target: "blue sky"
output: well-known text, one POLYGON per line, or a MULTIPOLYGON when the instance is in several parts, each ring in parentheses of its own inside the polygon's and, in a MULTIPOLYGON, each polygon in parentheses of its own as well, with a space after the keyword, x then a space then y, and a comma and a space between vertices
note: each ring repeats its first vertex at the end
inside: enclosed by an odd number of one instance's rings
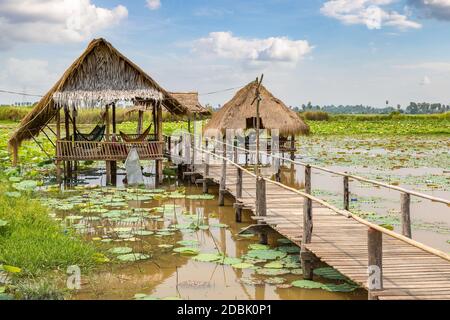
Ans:
MULTIPOLYGON (((450 103, 447 92, 450 84, 450 0, 248 0, 244 1, 220 0, 132 0, 0 0, 0 89, 44 94, 71 63, 84 49, 92 38, 104 37, 146 71, 168 91, 200 91, 202 103, 224 104, 234 92, 230 91, 209 95, 205 93, 242 86, 264 72, 266 86, 289 105, 298 106, 309 101, 315 104, 364 104, 382 107, 388 99, 393 106, 400 104, 405 107, 410 101, 422 101, 450 103)), ((24 97, 0 94, 0 103, 21 101, 24 97)))

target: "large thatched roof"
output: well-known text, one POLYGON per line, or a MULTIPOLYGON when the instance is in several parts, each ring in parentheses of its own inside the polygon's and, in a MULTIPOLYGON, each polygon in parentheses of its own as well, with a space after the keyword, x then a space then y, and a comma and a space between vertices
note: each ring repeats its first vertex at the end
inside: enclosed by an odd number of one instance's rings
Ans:
POLYGON ((19 127, 12 136, 8 146, 17 148, 22 141, 38 135, 42 128, 52 120, 62 106, 81 108, 88 107, 102 106, 118 100, 133 100, 161 102, 169 112, 180 115, 188 113, 188 109, 182 105, 141 69, 122 54, 104 39, 95 39, 89 45, 85 51, 66 71, 61 78, 22 121, 19 127))
MULTIPOLYGON (((238 91, 236 95, 217 112, 213 116, 205 128, 205 131, 209 131, 212 135, 212 130, 219 130, 224 133, 228 129, 240 129, 244 130, 247 129, 247 119, 256 118, 256 102, 252 105, 255 98, 256 89, 258 84, 254 81, 238 91)), ((265 87, 261 85, 260 90, 261 97, 260 110, 260 115, 263 127, 269 130, 274 129, 278 129, 281 136, 305 134, 309 134, 309 126, 293 111, 289 108, 281 101, 273 96, 265 87)))
POLYGON ((210 110, 209 110, 202 106, 200 102, 199 101, 199 96, 197 92, 178 93, 172 92, 171 95, 175 98, 182 104, 188 108, 190 113, 199 115, 204 116, 210 116, 211 114, 210 110))

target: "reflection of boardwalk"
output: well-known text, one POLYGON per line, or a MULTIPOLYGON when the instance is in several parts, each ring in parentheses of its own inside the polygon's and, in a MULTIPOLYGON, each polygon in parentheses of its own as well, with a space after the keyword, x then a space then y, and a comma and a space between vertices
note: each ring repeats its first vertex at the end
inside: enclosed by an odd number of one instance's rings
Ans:
MULTIPOLYGON (((382 252, 383 290, 371 292, 372 296, 376 296, 380 299, 450 299, 450 265, 448 257, 444 254, 436 255, 430 250, 424 250, 421 244, 408 243, 398 238, 394 238, 390 232, 382 232, 382 252)), ((349 278, 368 290, 368 267, 369 263, 368 242, 368 226, 360 221, 353 217, 347 217, 313 201, 313 229, 311 242, 303 245, 319 259, 336 269, 349 278)), ((268 224, 274 229, 300 246, 303 233, 303 211, 304 197, 290 188, 266 181, 266 196, 267 216, 263 217, 256 216, 255 202, 256 195, 255 176, 243 169, 242 184, 242 197, 235 200, 242 203, 245 209, 249 209, 255 214, 254 219, 268 224)), ((229 162, 226 171, 226 190, 235 198, 237 189, 237 167, 229 162)), ((210 165, 209 172, 209 178, 216 183, 220 183, 222 172, 221 165, 210 165)), ((203 166, 197 166, 196 170, 201 175, 204 171, 203 166)))

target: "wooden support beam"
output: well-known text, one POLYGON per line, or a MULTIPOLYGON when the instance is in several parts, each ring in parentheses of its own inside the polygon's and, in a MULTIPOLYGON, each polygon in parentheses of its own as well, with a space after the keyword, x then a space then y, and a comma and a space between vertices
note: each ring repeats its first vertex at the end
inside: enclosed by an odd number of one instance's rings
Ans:
POLYGON ((137 134, 142 134, 144 125, 144 112, 143 110, 139 110, 138 113, 138 119, 137 134))
MULTIPOLYGON (((241 168, 237 168, 237 172, 236 191, 236 199, 238 199, 242 198, 242 189, 243 173, 241 168)), ((236 205, 235 206, 236 222, 241 223, 242 221, 242 204, 238 202, 234 204, 236 205)))
MULTIPOLYGON (((162 104, 158 103, 156 107, 157 119, 157 125, 156 123, 157 129, 157 141, 162 142, 164 142, 163 133, 163 123, 162 104)), ((162 183, 163 179, 163 160, 156 160, 156 185, 158 186, 162 183)))
POLYGON ((224 206, 224 202, 226 189, 226 184, 227 172, 226 167, 227 169, 226 153, 226 149, 224 145, 223 146, 223 156, 221 172, 221 176, 219 192, 219 206, 224 206))
MULTIPOLYGON (((116 106, 114 102, 112 105, 112 133, 113 133, 111 142, 112 141, 116 141, 117 128, 116 117, 116 106)), ((117 161, 112 161, 110 165, 111 167, 111 184, 115 186, 117 185, 117 161)))
POLYGON ((370 228, 369 227, 368 234, 368 272, 369 276, 368 279, 369 297, 368 295, 369 300, 376 300, 378 299, 376 295, 371 293, 383 290, 383 278, 382 255, 383 250, 382 247, 382 234, 380 231, 370 228))
MULTIPOLYGON (((106 141, 109 142, 111 141, 111 125, 110 110, 110 106, 108 105, 106 105, 106 112, 105 116, 106 128, 106 141)), ((111 161, 106 161, 105 166, 106 164, 106 185, 110 185, 112 181, 111 178, 111 161)))
MULTIPOLYGON (((307 244, 310 244, 312 240, 313 224, 313 220, 312 203, 311 199, 304 197, 303 216, 303 232, 301 250, 301 259, 303 271, 303 275, 305 279, 309 280, 313 280, 313 271, 314 265, 313 256, 307 248, 307 244)), ((306 165, 305 170, 305 193, 311 194, 311 167, 306 165)))
POLYGON ((344 195, 343 199, 344 203, 344 210, 349 211, 350 198, 349 185, 349 177, 344 175, 343 182, 344 188, 343 186, 344 191, 344 195))
POLYGON ((412 238, 411 222, 410 213, 410 202, 411 204, 410 194, 406 193, 402 193, 401 196, 401 209, 402 229, 402 233, 405 237, 412 238))
POLYGON ((208 178, 206 177, 209 177, 209 167, 210 157, 209 153, 205 153, 205 159, 204 170, 203 181, 203 193, 208 193, 208 178))
MULTIPOLYGON (((69 139, 70 135, 70 118, 69 111, 68 107, 64 107, 65 121, 65 130, 66 138, 69 139)), ((71 163, 70 161, 66 161, 65 168, 65 179, 71 179, 72 177, 72 172, 71 163)))
MULTIPOLYGON (((267 212, 266 189, 266 181, 262 178, 258 177, 256 181, 256 215, 259 217, 265 217, 267 216, 267 212)), ((267 233, 263 232, 260 235, 260 243, 263 244, 267 244, 268 242, 268 237, 267 233)), ((264 224, 266 223, 262 221, 258 221, 258 224, 264 224)))
MULTIPOLYGON (((58 143, 61 139, 61 117, 60 110, 58 107, 58 110, 56 114, 56 139, 58 143)), ((56 160, 56 173, 57 183, 60 184, 62 183, 61 160, 56 160)), ((58 155, 58 150, 56 147, 56 155, 58 155)))
POLYGON ((296 138, 295 135, 292 135, 291 138, 291 147, 290 145, 291 151, 291 157, 290 157, 293 162, 295 159, 295 142, 296 138))

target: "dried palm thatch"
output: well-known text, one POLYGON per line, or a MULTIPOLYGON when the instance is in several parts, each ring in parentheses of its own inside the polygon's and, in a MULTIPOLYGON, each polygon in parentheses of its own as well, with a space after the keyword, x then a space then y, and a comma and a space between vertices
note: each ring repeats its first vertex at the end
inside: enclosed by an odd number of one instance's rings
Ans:
POLYGON ((197 92, 178 93, 172 92, 171 95, 175 98, 182 104, 188 108, 190 114, 196 114, 202 116, 211 116, 211 111, 202 106, 199 101, 199 96, 197 92))
MULTIPOLYGON (((213 130, 220 130, 224 135, 227 129, 242 130, 247 129, 247 119, 256 118, 256 102, 252 105, 255 98, 255 94, 258 83, 254 81, 238 91, 236 95, 217 112, 213 116, 205 128, 206 134, 213 134, 213 130)), ((269 130, 278 129, 280 135, 285 137, 293 135, 309 134, 309 127, 295 112, 290 109, 281 101, 273 96, 265 87, 261 85, 260 90, 261 97, 260 110, 260 115, 263 128, 269 130)))
POLYGON ((161 103, 169 112, 179 115, 187 114, 188 110, 166 91, 141 69, 122 54, 104 39, 95 39, 89 45, 85 51, 66 71, 61 78, 22 121, 19 127, 13 134, 9 141, 9 146, 16 157, 18 148, 23 141, 38 135, 41 130, 54 118, 61 107, 74 107, 78 108, 89 107, 101 107, 116 101, 123 100, 130 101, 134 100, 145 101, 149 103, 161 103))

